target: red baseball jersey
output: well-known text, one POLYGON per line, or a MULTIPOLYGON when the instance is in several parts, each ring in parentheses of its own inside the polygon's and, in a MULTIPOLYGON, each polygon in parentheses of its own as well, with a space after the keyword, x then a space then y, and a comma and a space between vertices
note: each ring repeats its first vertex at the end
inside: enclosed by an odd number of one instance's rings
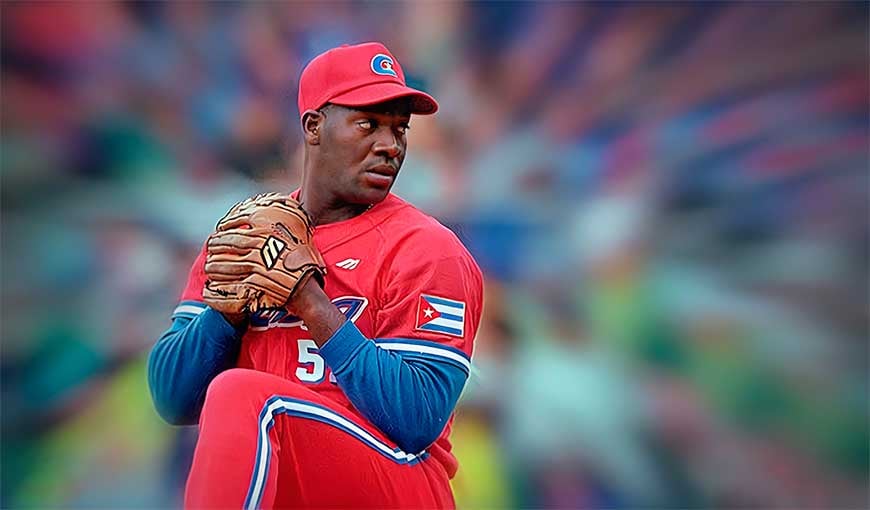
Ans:
MULTIPOLYGON (((367 338, 377 339, 379 347, 402 350, 408 343, 383 341, 387 339, 423 340, 430 353, 447 357, 469 366, 482 309, 482 274, 477 264, 453 232, 393 194, 364 213, 348 220, 315 227, 314 240, 327 265, 324 290, 334 303, 359 329, 367 338)), ((282 309, 263 311, 252 316, 249 327, 243 337, 238 366, 262 371, 304 384, 312 390, 359 415, 340 387, 336 383, 302 321, 282 309)), ((450 451, 451 418, 428 452, 441 463, 452 479, 458 465, 450 451)), ((204 272, 205 252, 203 248, 193 267, 180 301, 202 301, 202 292, 206 277, 204 272)))

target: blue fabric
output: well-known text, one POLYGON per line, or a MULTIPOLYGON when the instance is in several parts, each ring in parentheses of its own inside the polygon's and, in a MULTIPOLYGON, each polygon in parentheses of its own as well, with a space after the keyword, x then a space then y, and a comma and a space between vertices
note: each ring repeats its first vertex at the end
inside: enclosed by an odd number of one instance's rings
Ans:
POLYGON ((204 402, 206 390, 211 380, 221 372, 236 365, 243 332, 234 327, 218 312, 200 303, 204 310, 199 314, 175 313, 171 327, 161 337, 151 351, 148 364, 148 380, 153 401, 158 412, 168 423, 175 425, 187 425, 196 424, 204 402))
POLYGON ((462 353, 464 364, 455 361, 457 351, 436 343, 395 339, 377 339, 377 343, 368 340, 351 321, 347 322, 318 350, 330 367, 339 385, 357 409, 404 451, 414 453, 423 451, 438 438, 454 409, 468 376, 466 366, 468 361, 462 353), (431 352, 400 351, 383 348, 378 344, 388 344, 426 350, 431 352))

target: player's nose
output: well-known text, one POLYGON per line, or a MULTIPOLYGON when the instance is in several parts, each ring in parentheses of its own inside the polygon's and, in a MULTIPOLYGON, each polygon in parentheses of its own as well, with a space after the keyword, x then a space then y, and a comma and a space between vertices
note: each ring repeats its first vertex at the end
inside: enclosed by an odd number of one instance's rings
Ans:
POLYGON ((392 159, 396 158, 402 153, 402 148, 398 137, 389 129, 379 130, 378 137, 372 147, 372 151, 377 155, 386 157, 392 159))

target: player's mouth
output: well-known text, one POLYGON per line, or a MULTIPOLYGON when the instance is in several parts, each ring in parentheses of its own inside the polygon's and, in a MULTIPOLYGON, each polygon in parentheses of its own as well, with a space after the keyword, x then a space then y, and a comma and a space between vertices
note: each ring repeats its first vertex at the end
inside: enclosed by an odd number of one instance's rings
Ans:
POLYGON ((383 188, 387 188, 392 185, 394 179, 398 172, 396 168, 391 165, 383 164, 367 169, 364 174, 367 181, 374 187, 383 188))

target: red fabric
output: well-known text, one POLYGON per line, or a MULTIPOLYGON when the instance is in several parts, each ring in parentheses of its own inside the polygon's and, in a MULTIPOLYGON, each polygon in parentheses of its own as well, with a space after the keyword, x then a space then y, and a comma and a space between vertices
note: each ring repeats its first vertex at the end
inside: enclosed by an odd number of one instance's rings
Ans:
POLYGON ((406 86, 403 70, 397 61, 381 43, 372 42, 352 46, 346 45, 329 50, 314 58, 305 68, 300 79, 298 102, 300 116, 307 110, 316 110, 328 103, 350 106, 362 106, 376 104, 400 97, 409 97, 413 99, 412 114, 434 114, 438 108, 437 102, 426 93, 406 86))
POLYGON ((454 508, 454 503, 447 474, 441 464, 430 458, 411 464, 397 462, 379 453, 368 444, 333 424, 288 414, 275 414, 268 436, 270 451, 268 466, 261 478, 265 481, 261 494, 251 489, 257 480, 255 469, 263 408, 270 398, 281 396, 296 402, 308 402, 333 410, 392 448, 394 444, 373 427, 331 400, 316 393, 299 383, 256 371, 241 369, 232 369, 221 374, 210 384, 201 418, 201 430, 185 494, 185 508, 240 508, 251 503, 249 493, 260 494, 259 508, 454 508))
MULTIPOLYGON (((335 302, 343 298, 360 306, 352 319, 366 338, 392 338, 415 339, 438 343, 461 351, 470 358, 482 310, 482 275, 475 261, 452 232, 393 194, 366 213, 349 220, 320 226, 315 229, 314 241, 323 256, 327 269, 325 292, 335 302), (461 337, 418 329, 418 311, 422 294, 466 303, 464 333, 461 337)), ((330 369, 324 363, 322 375, 316 374, 318 357, 307 331, 297 319, 268 312, 252 318, 251 325, 243 337, 238 366, 269 373, 295 383, 332 402, 335 407, 355 416, 358 421, 368 423, 353 406, 338 385, 330 381, 330 369)), ((451 451, 449 439, 452 417, 441 435, 429 449, 432 461, 439 463, 450 479, 457 471, 457 462, 451 451)), ((204 253, 199 255, 190 273, 190 279, 181 297, 181 301, 202 301, 204 253)), ((223 453, 215 451, 215 459, 223 453)))

